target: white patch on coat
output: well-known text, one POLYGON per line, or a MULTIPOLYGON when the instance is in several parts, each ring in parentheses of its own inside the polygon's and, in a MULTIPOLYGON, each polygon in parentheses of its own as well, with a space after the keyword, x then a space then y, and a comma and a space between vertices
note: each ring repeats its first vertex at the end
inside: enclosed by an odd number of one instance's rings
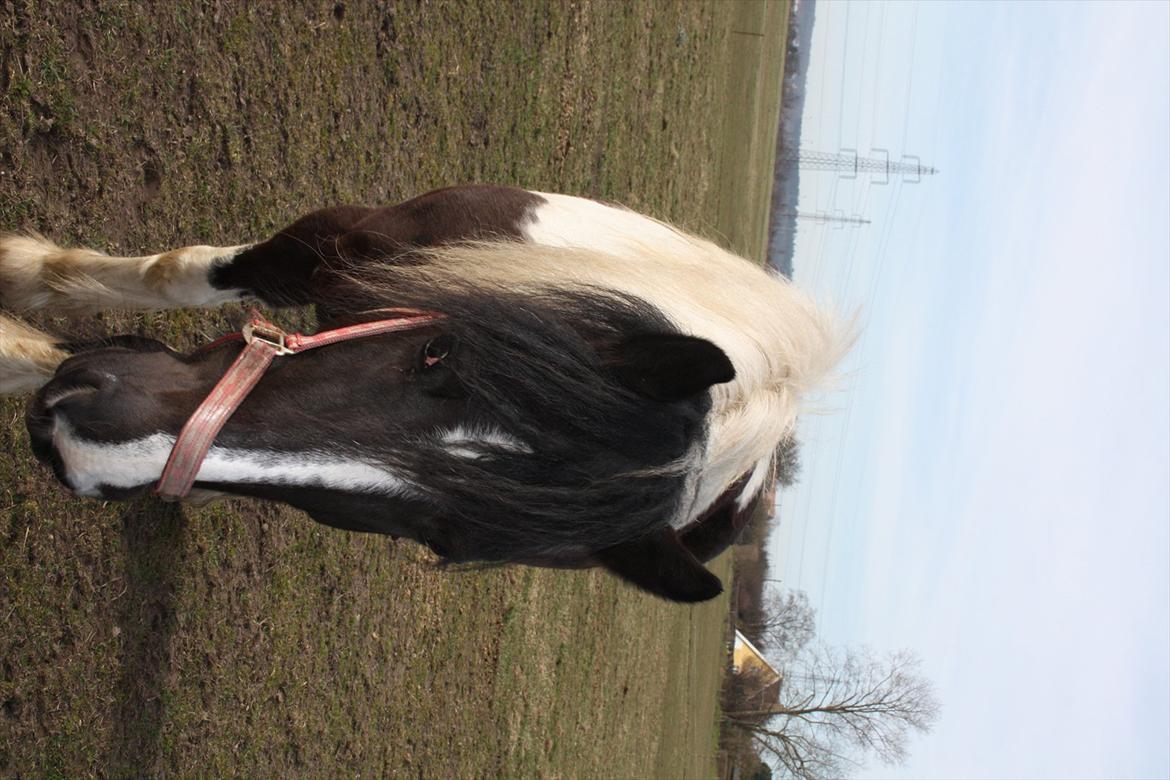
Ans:
POLYGON ((13 309, 27 311, 45 309, 79 313, 111 308, 158 309, 191 306, 195 307, 212 306, 241 299, 241 291, 216 289, 210 285, 210 273, 214 266, 228 261, 248 246, 231 247, 189 246, 153 255, 137 257, 115 257, 87 248, 63 248, 39 236, 0 235, 0 301, 13 309))
MULTIPOLYGON (((392 471, 359 460, 311 451, 286 453, 261 450, 230 449, 213 445, 199 470, 196 481, 238 484, 291 485, 335 489, 348 492, 404 495, 412 492, 407 483, 392 471)), ((75 493, 82 496, 100 497, 100 487, 131 488, 156 482, 161 475, 175 441, 174 435, 158 433, 129 442, 115 444, 94 442, 78 437, 68 423, 58 417, 55 421, 53 444, 64 465, 66 480, 75 493)))
POLYGON ((667 224, 629 210, 582 198, 552 193, 533 192, 547 202, 532 208, 529 220, 521 229, 528 241, 549 246, 585 248, 637 261, 646 245, 673 250, 685 254, 694 250, 688 244, 690 237, 667 224))

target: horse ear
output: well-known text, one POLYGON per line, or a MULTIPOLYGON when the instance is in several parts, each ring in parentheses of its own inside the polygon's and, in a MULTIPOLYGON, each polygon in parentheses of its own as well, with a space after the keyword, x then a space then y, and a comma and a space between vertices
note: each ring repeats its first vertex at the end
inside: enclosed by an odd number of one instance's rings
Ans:
POLYGON ((646 397, 660 401, 680 401, 697 395, 713 385, 731 381, 735 376, 735 370, 729 358, 718 346, 704 339, 676 334, 648 334, 627 338, 618 344, 612 354, 612 368, 622 382, 646 397))
POLYGON ((595 557, 603 566, 623 579, 646 591, 673 601, 690 603, 708 600, 722 592, 722 583, 699 562, 682 544, 673 528, 666 526, 634 540, 610 547, 595 553, 595 557))

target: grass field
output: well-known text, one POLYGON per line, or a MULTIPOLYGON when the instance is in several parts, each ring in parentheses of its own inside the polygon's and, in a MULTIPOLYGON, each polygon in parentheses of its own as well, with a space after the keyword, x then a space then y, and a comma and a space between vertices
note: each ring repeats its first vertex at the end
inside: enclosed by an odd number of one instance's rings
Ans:
MULTIPOLYGON (((713 775, 725 598, 693 608, 666 605, 594 572, 552 572, 518 568, 459 574, 436 572, 429 554, 409 543, 332 531, 291 510, 239 500, 198 511, 142 501, 119 505, 76 500, 63 493, 29 455, 19 400, 0 401, 0 774, 56 777, 121 776, 701 777, 713 775)), ((254 3, 16 2, 0 5, 0 229, 35 229, 55 239, 123 252, 260 239, 307 210, 338 202, 389 203, 434 187, 468 181, 509 183, 618 200, 762 256, 783 51, 786 4, 607 2, 254 3)), ((85 337, 113 330, 150 334, 183 349, 221 332, 240 311, 222 313, 116 314, 36 322, 85 337)), ((306 314, 281 313, 285 325, 306 325, 306 314)), ((725 558, 713 566, 726 579, 725 558)))

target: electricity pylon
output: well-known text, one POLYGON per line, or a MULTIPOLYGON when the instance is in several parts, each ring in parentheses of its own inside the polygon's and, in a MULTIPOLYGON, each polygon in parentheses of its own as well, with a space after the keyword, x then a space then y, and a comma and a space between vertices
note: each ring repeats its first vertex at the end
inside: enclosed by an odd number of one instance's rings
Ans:
POLYGON ((781 154, 781 160, 792 163, 805 170, 836 171, 844 178, 853 179, 862 174, 885 177, 873 180, 875 184, 887 184, 892 175, 900 175, 909 183, 919 183, 924 175, 931 175, 938 172, 937 168, 922 165, 920 158, 914 155, 903 155, 900 162, 891 161, 888 149, 872 148, 870 157, 859 156, 856 149, 844 148, 836 153, 801 148, 785 150, 781 154))

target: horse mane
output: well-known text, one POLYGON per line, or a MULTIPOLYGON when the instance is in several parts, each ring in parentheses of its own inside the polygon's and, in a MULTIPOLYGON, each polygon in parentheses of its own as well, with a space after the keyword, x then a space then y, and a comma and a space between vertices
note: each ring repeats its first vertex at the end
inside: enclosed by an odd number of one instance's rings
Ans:
POLYGON ((711 388, 712 405, 702 462, 697 464, 686 502, 672 522, 679 528, 712 503, 745 473, 751 475, 738 500, 743 507, 765 484, 772 455, 779 443, 794 435, 796 419, 802 413, 817 410, 814 398, 832 381, 834 369, 855 340, 856 324, 817 304, 788 280, 711 243, 660 221, 648 220, 652 227, 644 237, 599 235, 599 248, 551 245, 515 240, 478 241, 410 249, 383 264, 362 265, 362 272, 344 274, 350 286, 366 299, 428 307, 429 292, 460 288, 486 296, 507 294, 532 297, 573 292, 605 293, 641 302, 674 331, 707 339, 723 349, 736 369, 735 380, 711 388))

